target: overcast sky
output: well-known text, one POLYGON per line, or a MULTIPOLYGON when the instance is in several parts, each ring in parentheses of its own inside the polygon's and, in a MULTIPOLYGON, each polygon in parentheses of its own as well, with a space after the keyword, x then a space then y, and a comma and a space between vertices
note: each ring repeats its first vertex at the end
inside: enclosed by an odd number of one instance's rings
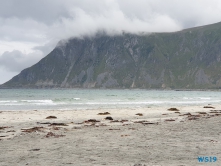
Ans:
POLYGON ((221 21, 221 0, 0 0, 0 84, 7 81, 24 69, 36 63, 53 49, 58 41, 62 39, 66 39, 70 37, 79 37, 83 35, 93 35, 99 30, 104 30, 109 34, 118 34, 124 31, 133 33, 144 32, 169 32, 181 30, 186 28, 215 23, 221 21))

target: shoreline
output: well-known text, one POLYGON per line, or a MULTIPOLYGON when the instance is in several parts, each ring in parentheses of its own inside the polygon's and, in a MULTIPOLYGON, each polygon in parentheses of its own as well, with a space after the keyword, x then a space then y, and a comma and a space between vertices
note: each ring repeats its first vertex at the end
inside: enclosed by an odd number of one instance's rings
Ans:
POLYGON ((221 147, 221 131, 220 127, 221 121, 221 106, 217 105, 206 105, 207 109, 202 106, 188 106, 176 107, 168 111, 169 107, 117 109, 106 109, 67 111, 60 111, 56 110, 48 111, 37 110, 31 111, 0 111, 0 148, 5 150, 0 151, 0 165, 29 165, 112 165, 133 165, 137 164, 150 165, 169 165, 173 166, 181 164, 186 165, 200 165, 197 160, 198 155, 205 155, 203 156, 213 155, 218 158, 218 162, 213 164, 218 164, 221 155, 220 151, 221 147), (104 118, 110 117, 114 120, 104 118), (59 155, 62 154, 63 158, 59 155))

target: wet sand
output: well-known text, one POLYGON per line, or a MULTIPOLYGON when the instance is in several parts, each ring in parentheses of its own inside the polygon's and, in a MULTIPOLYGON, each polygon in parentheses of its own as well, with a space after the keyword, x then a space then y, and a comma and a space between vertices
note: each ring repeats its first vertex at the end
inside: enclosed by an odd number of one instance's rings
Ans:
POLYGON ((66 165, 87 166, 94 165, 98 166, 102 165, 149 166, 179 166, 183 165, 187 166, 206 165, 221 165, 221 106, 207 106, 207 108, 201 106, 175 107, 179 110, 174 109, 168 110, 171 107, 155 107, 119 109, 78 110, 66 111, 51 110, 43 111, 36 110, 30 111, 0 111, 0 166, 22 166, 26 165, 37 166, 55 166, 66 165), (198 156, 216 156, 219 161, 211 163, 199 163, 198 156), (114 120, 109 120, 111 116, 114 120))

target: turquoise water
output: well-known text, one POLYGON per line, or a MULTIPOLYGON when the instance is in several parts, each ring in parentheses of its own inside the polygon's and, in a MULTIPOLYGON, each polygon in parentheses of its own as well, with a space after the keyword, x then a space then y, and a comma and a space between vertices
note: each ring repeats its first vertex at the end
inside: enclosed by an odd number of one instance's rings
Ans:
POLYGON ((221 104, 221 92, 211 91, 175 91, 141 90, 96 90, 68 89, 14 89, 0 89, 0 110, 66 110, 86 109, 109 108, 119 108, 136 107, 165 106, 188 105, 218 104, 221 104))

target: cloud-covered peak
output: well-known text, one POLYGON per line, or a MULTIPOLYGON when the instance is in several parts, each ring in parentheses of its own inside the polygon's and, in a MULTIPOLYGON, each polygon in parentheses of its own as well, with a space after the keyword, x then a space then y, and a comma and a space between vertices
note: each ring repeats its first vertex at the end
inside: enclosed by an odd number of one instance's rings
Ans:
MULTIPOLYGON (((19 58, 26 59, 26 64, 31 64, 36 57, 30 58, 30 56, 37 56, 37 61, 41 56, 38 51, 43 52, 45 56, 56 44, 59 40, 73 37, 92 36, 96 34, 97 32, 102 31, 109 35, 121 34, 122 32, 135 33, 137 34, 141 32, 149 33, 152 32, 170 32, 192 27, 209 24, 221 21, 221 1, 217 0, 159 0, 74 0, 4 0, 0 0, 0 67, 2 70, 5 60, 7 59, 5 55, 10 56, 13 63, 9 63, 3 68, 13 68, 14 62, 22 64, 18 60, 19 58), (24 50, 29 50, 28 53, 24 54, 23 55, 24 50), (16 53, 12 50, 17 50, 21 53, 16 53), (20 44, 22 47, 18 48, 20 44), (7 51, 10 53, 3 53, 7 51), (22 58, 20 54, 23 54, 22 58)), ((19 71, 22 67, 15 67, 19 71)), ((23 68, 27 67, 25 64, 23 68)))

